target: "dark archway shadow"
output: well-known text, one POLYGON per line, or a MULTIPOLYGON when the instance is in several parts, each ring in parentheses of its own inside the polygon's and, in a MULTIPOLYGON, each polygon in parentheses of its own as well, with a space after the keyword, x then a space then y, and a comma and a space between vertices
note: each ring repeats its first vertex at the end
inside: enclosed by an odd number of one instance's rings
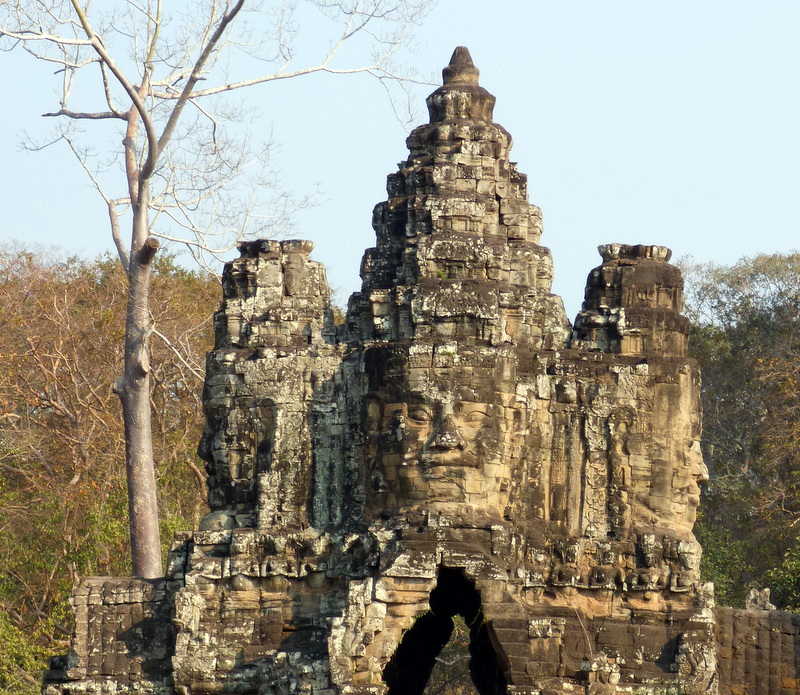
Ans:
POLYGON ((384 682, 389 686, 388 695, 422 695, 436 663, 436 658, 447 643, 453 630, 453 616, 461 615, 470 629, 470 656, 469 669, 474 684, 480 695, 506 695, 506 682, 502 665, 490 637, 488 625, 485 621, 481 608, 480 594, 474 583, 465 577, 463 570, 441 567, 438 573, 437 584, 430 596, 430 611, 420 616, 406 633, 392 658, 384 670, 384 682))

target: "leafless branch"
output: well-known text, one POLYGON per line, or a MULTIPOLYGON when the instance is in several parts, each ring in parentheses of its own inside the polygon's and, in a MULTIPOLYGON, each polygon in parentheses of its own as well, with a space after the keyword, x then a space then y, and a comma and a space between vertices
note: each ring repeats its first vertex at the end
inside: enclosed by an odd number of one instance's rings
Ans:
POLYGON ((10 31, 6 29, 0 29, 0 37, 4 36, 27 44, 32 41, 39 42, 48 42, 57 45, 80 46, 92 46, 91 40, 73 38, 31 30, 22 30, 18 32, 10 31))
POLYGON ((161 135, 158 142, 158 152, 166 146, 173 134, 179 118, 194 89, 197 82, 201 77, 202 71, 205 65, 228 26, 236 17, 244 4, 244 0, 239 0, 229 13, 224 14, 217 27, 209 39, 195 64, 191 74, 184 87, 161 135))
POLYGON ((201 384, 203 381, 205 376, 204 372, 192 366, 186 360, 182 352, 170 341, 168 337, 153 327, 152 333, 161 340, 164 345, 168 348, 189 371, 201 384))
POLYGON ((69 0, 78 16, 91 45, 128 95, 137 111, 144 125, 149 145, 146 163, 142 169, 140 179, 147 180, 155 167, 156 160, 158 156, 158 143, 150 116, 150 112, 136 88, 130 83, 126 76, 107 51, 103 43, 95 34, 78 0, 69 0))
POLYGON ((75 112, 63 108, 56 112, 50 112, 42 114, 43 117, 57 117, 62 116, 77 120, 92 120, 115 119, 125 120, 125 116, 114 112, 75 112))

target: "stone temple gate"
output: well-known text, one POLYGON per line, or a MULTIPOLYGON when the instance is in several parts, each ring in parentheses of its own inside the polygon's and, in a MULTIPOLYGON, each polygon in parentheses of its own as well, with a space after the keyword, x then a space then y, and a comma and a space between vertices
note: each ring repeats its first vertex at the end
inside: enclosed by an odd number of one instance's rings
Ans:
POLYGON ((207 422, 199 453, 207 463, 210 511, 198 530, 177 535, 163 580, 85 578, 73 591, 76 631, 68 657, 55 660, 45 679, 45 693, 419 695, 459 613, 470 627, 471 675, 480 695, 698 694, 781 695, 799 692, 800 618, 783 612, 714 607, 713 587, 700 581, 700 549, 692 531, 705 469, 700 447, 699 368, 687 355, 688 322, 681 314, 682 280, 665 247, 610 244, 600 247, 602 264, 590 272, 583 307, 573 327, 551 290, 552 256, 540 243, 541 211, 527 201, 526 178, 508 158, 512 137, 491 119, 495 98, 482 88, 467 49, 459 48, 444 71, 444 84, 427 99, 431 122, 410 133, 408 159, 388 179, 388 200, 374 208, 375 246, 363 255, 362 290, 351 297, 343 327, 334 325, 323 267, 309 258, 310 242, 253 241, 240 244, 241 257, 225 267, 223 305, 215 317, 216 347, 209 355, 204 396, 207 422))

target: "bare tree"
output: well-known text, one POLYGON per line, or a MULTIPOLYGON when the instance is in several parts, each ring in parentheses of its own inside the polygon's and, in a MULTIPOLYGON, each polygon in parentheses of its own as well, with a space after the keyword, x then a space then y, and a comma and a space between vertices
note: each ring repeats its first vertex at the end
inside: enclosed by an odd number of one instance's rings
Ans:
MULTIPOLYGON (((236 91, 317 72, 340 74, 364 72, 386 81, 393 78, 389 60, 405 40, 408 27, 420 18, 430 0, 312 0, 256 5, 256 0, 196 0, 192 1, 128 0, 93 4, 88 0, 15 0, 0 7, 0 40, 7 50, 19 46, 37 59, 53 63, 60 83, 59 109, 44 115, 59 122, 57 134, 48 143, 66 142, 107 205, 111 234, 128 281, 123 373, 114 386, 123 407, 133 574, 152 578, 162 574, 151 422, 151 371, 149 341, 155 333, 149 306, 152 261, 162 239, 184 241, 199 260, 226 251, 243 235, 264 233, 265 221, 253 213, 264 185, 248 188, 240 183, 262 160, 227 125, 240 108, 224 98, 236 91), (333 31, 331 40, 318 52, 319 58, 300 65, 300 56, 314 55, 297 47, 310 12, 319 12, 333 31), (371 45, 372 58, 359 66, 348 62, 347 47, 371 45), (125 192, 112 196, 108 175, 120 171, 125 192), (98 128, 116 139, 98 154, 98 128), (121 231, 123 220, 131 226, 130 242, 126 244, 121 231), (84 137, 90 125, 92 137, 84 137)), ((288 204, 280 194, 272 204, 279 203, 288 204)))

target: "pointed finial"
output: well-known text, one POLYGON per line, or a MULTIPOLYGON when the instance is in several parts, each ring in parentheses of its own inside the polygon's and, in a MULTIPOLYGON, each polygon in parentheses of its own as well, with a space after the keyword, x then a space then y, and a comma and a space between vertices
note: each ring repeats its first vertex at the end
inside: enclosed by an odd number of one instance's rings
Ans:
POLYGON ((479 71, 474 64, 468 49, 463 46, 457 47, 452 55, 449 65, 443 69, 443 82, 445 85, 452 84, 465 84, 478 85, 479 71))

